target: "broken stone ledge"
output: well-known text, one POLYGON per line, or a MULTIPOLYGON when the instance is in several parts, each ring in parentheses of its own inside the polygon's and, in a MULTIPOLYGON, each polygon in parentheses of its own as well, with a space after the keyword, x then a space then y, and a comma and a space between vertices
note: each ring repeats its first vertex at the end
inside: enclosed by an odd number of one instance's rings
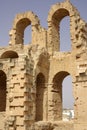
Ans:
POLYGON ((67 121, 69 122, 65 121, 51 122, 40 121, 35 123, 28 129, 31 130, 73 130, 73 121, 67 121))

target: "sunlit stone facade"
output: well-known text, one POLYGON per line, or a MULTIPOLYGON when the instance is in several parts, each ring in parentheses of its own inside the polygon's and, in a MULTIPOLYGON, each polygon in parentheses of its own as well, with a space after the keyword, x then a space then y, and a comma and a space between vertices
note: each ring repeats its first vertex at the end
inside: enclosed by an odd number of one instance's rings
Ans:
POLYGON ((87 23, 81 19, 79 14, 76 8, 67 0, 63 2, 53 5, 50 9, 47 20, 48 24, 48 29, 41 28, 40 22, 37 16, 32 12, 28 12, 17 14, 14 20, 12 28, 9 33, 10 37, 9 45, 6 47, 0 49, 0 120, 0 129, 11 130, 70 130, 87 130, 87 71, 87 23), (64 122, 62 119, 62 83, 64 78, 70 74, 72 78, 73 92, 75 102, 74 103, 74 112, 75 116, 73 121, 64 122), (66 16, 70 16, 70 35, 72 50, 69 52, 60 52, 60 21, 66 16), (24 29, 30 25, 32 29, 31 34, 32 34, 31 43, 26 45, 24 43, 24 29))

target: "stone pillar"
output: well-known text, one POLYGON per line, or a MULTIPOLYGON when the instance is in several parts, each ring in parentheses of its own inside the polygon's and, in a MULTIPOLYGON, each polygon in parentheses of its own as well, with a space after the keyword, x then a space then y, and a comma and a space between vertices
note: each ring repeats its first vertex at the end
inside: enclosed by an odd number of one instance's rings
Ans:
POLYGON ((40 72, 37 76, 36 81, 36 103, 35 101, 36 105, 35 104, 36 108, 36 114, 35 121, 47 121, 47 87, 45 82, 45 78, 43 74, 41 73, 40 72))
POLYGON ((86 71, 86 66, 87 66, 86 62, 82 61, 81 63, 80 61, 78 68, 79 68, 78 72, 79 72, 78 76, 76 76, 76 82, 74 88, 75 93, 74 91, 75 94, 75 117, 74 126, 74 130, 87 130, 87 115, 86 117, 87 113, 87 75, 85 69, 86 71))
POLYGON ((32 59, 27 59, 26 56, 20 56, 20 58, 19 59, 15 59, 11 61, 10 66, 10 72, 9 70, 10 75, 8 81, 9 79, 8 85, 8 89, 9 93, 7 99, 8 99, 7 106, 6 115, 5 128, 11 130, 27 130, 30 125, 31 125, 34 120, 33 115, 33 101, 32 94, 31 90, 33 89, 33 63, 32 59))
POLYGON ((25 79, 24 90, 25 88, 24 93, 24 124, 25 130, 29 129, 29 128, 34 121, 35 110, 34 106, 35 98, 35 88, 33 84, 33 62, 31 58, 29 59, 27 59, 26 64, 26 72, 25 79))
POLYGON ((62 120, 62 94, 61 96, 62 92, 61 94, 62 88, 62 87, 60 87, 61 89, 58 90, 58 89, 53 88, 54 84, 49 84, 48 87, 48 121, 58 121, 62 120))
POLYGON ((43 114, 43 121, 47 121, 48 119, 48 96, 47 87, 47 83, 45 83, 44 93, 43 102, 44 113, 43 114))

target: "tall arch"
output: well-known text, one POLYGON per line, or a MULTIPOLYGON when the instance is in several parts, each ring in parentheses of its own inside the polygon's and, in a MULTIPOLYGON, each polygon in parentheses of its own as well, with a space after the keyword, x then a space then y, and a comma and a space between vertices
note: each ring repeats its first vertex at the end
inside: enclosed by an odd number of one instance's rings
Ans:
POLYGON ((55 103, 53 107, 54 107, 55 112, 54 113, 54 117, 56 118, 53 118, 57 121, 58 120, 62 120, 62 116, 63 106, 63 96, 62 91, 63 87, 62 89, 62 83, 65 77, 66 77, 71 74, 69 74, 69 73, 65 71, 60 71, 62 72, 58 72, 57 75, 56 73, 53 79, 53 83, 52 90, 53 94, 52 98, 53 96, 53 101, 55 101, 55 103))
POLYGON ((6 75, 1 69, 0 71, 0 112, 4 112, 6 109, 6 75))
POLYGON ((53 29, 53 34, 55 35, 55 39, 57 43, 56 42, 54 46, 56 47, 56 43, 57 45, 58 51, 60 51, 60 23, 63 18, 67 16, 69 16, 69 14, 68 10, 64 9, 60 9, 56 11, 52 17, 53 25, 52 27, 56 29, 53 29), (60 16, 60 14, 61 14, 61 15, 60 16), (55 21, 55 19, 56 19, 56 20, 55 21))
POLYGON ((45 82, 45 78, 43 74, 41 73, 40 72, 37 76, 36 81, 36 116, 35 120, 38 121, 39 121, 43 120, 44 108, 43 109, 44 101, 44 94, 45 82))
POLYGON ((17 24, 16 25, 16 30, 17 28, 16 32, 17 30, 16 34, 17 32, 16 39, 16 43, 23 44, 24 42, 24 31, 26 27, 31 25, 31 21, 27 18, 22 18, 24 19, 19 20, 17 24))
POLYGON ((29 26, 31 26, 32 29, 30 30, 34 30, 30 32, 33 33, 30 35, 35 35, 35 30, 38 30, 39 23, 39 19, 38 18, 33 12, 29 11, 30 12, 26 12, 22 14, 22 13, 17 15, 14 20, 14 22, 13 27, 9 34, 10 36, 10 40, 9 44, 11 45, 16 44, 24 44, 24 33, 25 29, 29 26))
MULTIPOLYGON (((78 30, 76 30, 76 26, 79 20, 78 21, 79 17, 79 14, 77 10, 75 8, 69 1, 65 1, 65 2, 60 3, 62 4, 58 3, 52 6, 49 12, 48 17, 48 50, 53 51, 59 51, 60 49, 60 23, 61 21, 64 17, 69 16, 70 18, 70 30, 72 42, 76 43, 74 42, 76 42, 75 36, 75 32, 78 30)), ((72 45, 72 49, 75 48, 73 45, 72 43, 71 47, 72 45)))

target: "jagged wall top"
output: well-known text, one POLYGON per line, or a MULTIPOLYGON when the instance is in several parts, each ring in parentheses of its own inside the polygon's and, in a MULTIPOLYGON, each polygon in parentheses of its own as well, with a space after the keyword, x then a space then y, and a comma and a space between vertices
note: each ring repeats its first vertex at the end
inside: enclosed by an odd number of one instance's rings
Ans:
POLYGON ((86 26, 84 21, 80 18, 79 12, 77 10, 71 3, 69 0, 66 0, 66 1, 59 3, 55 4, 51 7, 49 12, 48 15, 48 20, 47 18, 48 24, 48 28, 47 30, 42 27, 41 28, 40 22, 37 16, 32 12, 27 12, 19 14, 15 17, 12 29, 9 34, 10 36, 10 40, 9 45, 11 46, 21 44, 19 45, 23 45, 24 43, 24 31, 27 26, 31 25, 31 36, 32 34, 31 43, 33 44, 37 44, 43 47, 47 48, 47 50, 52 52, 56 51, 60 51, 60 23, 62 19, 66 16, 69 16, 70 18, 70 33, 72 50, 76 48, 77 44, 79 44, 78 41, 77 35, 79 35, 78 32, 81 32, 81 28, 84 28, 86 26))

